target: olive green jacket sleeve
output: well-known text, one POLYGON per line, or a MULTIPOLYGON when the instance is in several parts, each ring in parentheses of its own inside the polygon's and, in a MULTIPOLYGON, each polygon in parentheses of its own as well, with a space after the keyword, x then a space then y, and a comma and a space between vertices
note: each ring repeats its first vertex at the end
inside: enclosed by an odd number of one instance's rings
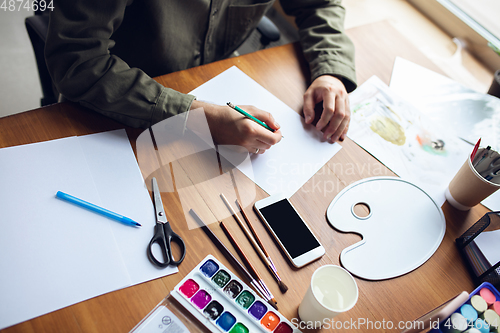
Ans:
POLYGON ((78 102, 87 107, 130 126, 137 127, 147 127, 166 118, 188 110, 194 97, 164 87, 152 79, 141 70, 136 68, 130 68, 124 61, 110 53, 114 43, 111 37, 121 23, 127 4, 127 0, 55 0, 54 10, 51 14, 45 52, 47 66, 57 89, 67 99, 78 102))
MULTIPOLYGON (((135 127, 148 127, 162 120, 188 111, 194 97, 162 86, 150 77, 165 74, 221 59, 234 50, 255 27, 261 17, 272 4, 273 0, 249 2, 233 0, 134 0, 54 0, 54 10, 51 14, 45 52, 48 68, 57 89, 65 98, 76 102, 127 125, 135 127)), ((344 10, 339 1, 313 0, 285 0, 281 3, 288 14, 295 15, 305 56, 311 67, 312 79, 324 74, 332 74, 342 79, 348 91, 355 89, 354 52, 352 44, 343 31, 344 10)))
POLYGON ((297 25, 299 29, 299 36, 304 55, 310 67, 311 73, 311 81, 321 75, 330 74, 341 78, 346 88, 347 92, 353 91, 357 87, 354 59, 354 45, 344 31, 345 8, 341 5, 341 0, 281 0, 281 4, 285 12, 289 15, 294 16, 297 25))

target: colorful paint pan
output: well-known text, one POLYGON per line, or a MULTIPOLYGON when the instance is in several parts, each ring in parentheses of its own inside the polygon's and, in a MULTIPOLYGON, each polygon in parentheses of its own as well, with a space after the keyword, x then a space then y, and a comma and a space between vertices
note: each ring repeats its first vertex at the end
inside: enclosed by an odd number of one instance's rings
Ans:
POLYGON ((210 254, 190 272, 175 288, 171 295, 185 308, 191 313, 212 332, 233 333, 266 332, 281 333, 300 333, 289 321, 267 303, 234 274, 210 254))
POLYGON ((255 319, 260 320, 264 315, 267 311, 267 307, 264 303, 260 301, 256 301, 250 308, 248 311, 248 313, 254 317, 255 319))
POLYGON ((211 300, 211 295, 205 290, 200 290, 191 298, 191 302, 196 305, 199 309, 204 309, 211 300))
POLYGON ((229 297, 233 298, 233 299, 237 297, 243 289, 243 287, 238 281, 234 280, 233 280, 229 282, 224 289, 224 291, 229 297))
POLYGON ((249 331, 247 327, 240 323, 237 323, 231 330, 229 333, 249 333, 249 331))
POLYGON ((208 260, 200 267, 200 271, 206 276, 210 278, 219 270, 219 267, 217 263, 216 263, 212 260, 208 260))
POLYGON ((284 322, 281 322, 278 326, 274 332, 275 333, 291 333, 293 332, 293 328, 288 324, 284 322))
POLYGON ((271 311, 268 311, 264 316, 261 321, 262 326, 271 331, 273 331, 278 325, 280 321, 280 319, 278 315, 271 311))
POLYGON ((242 307, 243 309, 247 309, 252 305, 255 300, 255 298, 252 293, 249 292, 245 290, 236 298, 236 303, 242 307))
POLYGON ((189 279, 181 286, 180 291, 182 293, 187 297, 189 298, 193 296, 199 289, 199 285, 194 281, 190 279, 189 279))
POLYGON ((224 309, 224 308, 220 303, 216 301, 212 301, 203 311, 206 316, 211 320, 215 320, 223 313, 224 309))
POLYGON ((236 322, 236 317, 231 313, 226 311, 218 318, 216 322, 218 326, 222 328, 224 332, 225 331, 229 331, 233 326, 236 322))
POLYGON ((222 288, 230 281, 231 277, 227 272, 221 269, 221 270, 218 271, 212 279, 212 280, 218 287, 222 288))

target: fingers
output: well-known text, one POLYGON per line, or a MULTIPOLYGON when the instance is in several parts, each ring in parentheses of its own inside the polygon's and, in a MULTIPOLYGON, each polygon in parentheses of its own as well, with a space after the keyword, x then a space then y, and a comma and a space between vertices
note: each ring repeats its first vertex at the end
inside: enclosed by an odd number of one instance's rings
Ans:
POLYGON ((311 123, 314 118, 314 108, 317 103, 322 102, 323 108, 320 118, 316 124, 316 128, 323 132, 323 139, 333 143, 339 140, 343 141, 347 133, 350 120, 350 114, 349 99, 342 81, 335 77, 328 75, 324 75, 315 79, 304 95, 304 105, 303 110, 306 123, 311 123))
POLYGON ((349 124, 348 122, 344 130, 340 136, 339 139, 339 141, 342 141, 340 142, 344 141, 347 135, 347 133, 349 128, 349 124))
POLYGON ((280 141, 282 136, 279 130, 273 133, 266 129, 261 127, 262 128, 254 128, 253 131, 254 131, 252 135, 248 135, 246 143, 242 143, 243 146, 246 147, 249 153, 256 154, 262 154, 269 150, 272 146, 280 141))
MULTIPOLYGON (((324 139, 329 141, 333 143, 339 140, 344 133, 348 127, 350 120, 350 111, 347 106, 344 100, 337 97, 335 103, 335 108, 334 112, 331 116, 330 120, 326 127, 323 128, 324 136, 323 134, 324 139)), ((326 112, 324 109, 323 113, 329 115, 331 114, 331 111, 326 112)))
POLYGON ((251 106, 244 106, 249 110, 251 110, 251 112, 249 111, 252 115, 266 124, 271 128, 274 130, 279 130, 280 126, 275 120, 271 113, 267 112, 251 106))
POLYGON ((275 144, 281 140, 282 136, 279 130, 280 126, 269 112, 264 111, 252 106, 241 105, 241 108, 274 130, 273 132, 254 121, 245 117, 241 117, 237 122, 238 131, 241 139, 239 144, 247 149, 250 154, 263 154, 275 144))
POLYGON ((279 130, 280 126, 269 113, 256 108, 252 106, 241 106, 241 108, 254 117, 267 124, 274 132, 249 119, 228 106, 223 106, 202 102, 193 101, 192 108, 203 107, 209 128, 214 142, 220 145, 233 145, 242 147, 250 153, 254 153, 259 149, 258 154, 263 153, 273 145, 280 141, 282 136, 279 130))
POLYGON ((315 117, 315 110, 314 110, 316 103, 313 92, 308 90, 307 90, 305 94, 304 95, 304 100, 303 111, 306 125, 312 123, 315 117))
POLYGON ((348 129, 349 129, 350 117, 351 116, 350 111, 350 101, 348 97, 346 100, 346 109, 349 113, 349 121, 345 127, 344 131, 343 132, 340 136, 339 141, 344 141, 347 135, 348 129))
POLYGON ((250 143, 249 142, 249 146, 246 147, 249 153, 254 154, 262 154, 272 147, 272 145, 268 144, 258 140, 257 140, 250 143))
POLYGON ((241 106, 246 108, 248 112, 256 118, 260 120, 274 130, 274 132, 270 131, 262 126, 249 119, 244 119, 245 123, 245 130, 247 131, 245 134, 248 138, 253 143, 252 147, 267 150, 273 145, 277 143, 281 140, 282 136, 279 130, 280 126, 274 119, 272 115, 268 112, 261 110, 251 106, 241 106))
POLYGON ((322 97, 323 99, 323 109, 322 114, 319 120, 316 125, 317 130, 322 130, 326 128, 328 124, 333 121, 337 121, 337 127, 341 120, 339 113, 338 105, 336 105, 336 96, 331 94, 327 91, 325 91, 322 97))

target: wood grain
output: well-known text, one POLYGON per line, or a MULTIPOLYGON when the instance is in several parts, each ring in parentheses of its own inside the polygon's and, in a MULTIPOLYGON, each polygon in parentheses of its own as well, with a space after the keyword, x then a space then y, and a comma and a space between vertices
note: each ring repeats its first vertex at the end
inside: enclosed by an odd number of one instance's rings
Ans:
MULTIPOLYGON (((280 312, 290 320, 297 316, 297 308, 307 288, 313 271, 322 264, 339 264, 339 255, 342 249, 360 240, 358 235, 341 233, 329 227, 325 215, 326 209, 335 195, 352 182, 371 176, 392 175, 389 170, 349 139, 342 143, 343 149, 337 154, 290 199, 328 251, 323 258, 301 269, 293 268, 250 207, 253 202, 244 207, 281 276, 290 289, 283 295, 266 268, 240 229, 224 209, 223 202, 217 202, 220 191, 232 191, 232 182, 224 181, 216 186, 207 186, 203 181, 207 176, 210 158, 202 154, 172 162, 168 171, 174 170, 177 192, 163 192, 162 197, 167 215, 174 229, 186 241, 188 254, 179 268, 179 273, 106 294, 2 330, 6 333, 37 332, 128 332, 173 289, 176 284, 208 254, 212 254, 228 267, 232 267, 200 228, 190 229, 181 198, 189 197, 189 202, 204 219, 222 220, 246 250, 250 260, 259 272, 277 300, 280 312)), ((467 212, 458 212, 445 203, 443 207, 447 222, 446 234, 437 252, 421 267, 401 277, 377 282, 357 279, 360 294, 358 303, 352 310, 337 317, 337 321, 364 318, 371 321, 391 321, 395 324, 416 318, 462 291, 471 291, 475 288, 453 241, 488 210, 480 205, 467 212)), ((186 93, 232 66, 238 67, 297 112, 301 113, 303 93, 308 85, 309 72, 298 45, 290 44, 170 74, 155 79, 163 85, 186 93)), ((61 103, 0 119, 0 148, 122 128, 122 125, 73 103, 61 103)), ((375 74, 388 84, 395 57, 400 56, 439 72, 437 68, 386 21, 352 29, 348 31, 356 46, 357 77, 360 84, 375 74)), ((255 191, 255 201, 268 196, 260 189, 234 169, 234 176, 241 180, 238 192, 255 191)), ((126 128, 132 145, 137 155, 136 139, 143 130, 126 128)), ((212 226, 212 230, 232 251, 236 253, 220 228, 212 226)), ((384 331, 361 327, 355 332, 384 331)), ((215 171, 219 170, 217 165, 212 165, 215 171)))

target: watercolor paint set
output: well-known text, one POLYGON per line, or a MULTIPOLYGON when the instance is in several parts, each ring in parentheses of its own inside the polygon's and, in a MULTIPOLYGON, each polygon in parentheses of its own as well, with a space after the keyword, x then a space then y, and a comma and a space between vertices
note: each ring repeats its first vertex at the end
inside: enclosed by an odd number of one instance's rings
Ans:
POLYGON ((184 306, 213 332, 245 333, 250 332, 264 332, 285 333, 300 332, 283 316, 216 259, 210 254, 182 280, 175 288, 171 295, 184 306))
POLYGON ((214 257, 209 255, 193 269, 148 316, 141 321, 131 332, 135 333, 164 332, 170 332, 167 327, 173 324, 175 318, 176 332, 202 332, 207 331, 219 333, 247 333, 252 332, 297 333, 301 332, 289 321, 214 257))

